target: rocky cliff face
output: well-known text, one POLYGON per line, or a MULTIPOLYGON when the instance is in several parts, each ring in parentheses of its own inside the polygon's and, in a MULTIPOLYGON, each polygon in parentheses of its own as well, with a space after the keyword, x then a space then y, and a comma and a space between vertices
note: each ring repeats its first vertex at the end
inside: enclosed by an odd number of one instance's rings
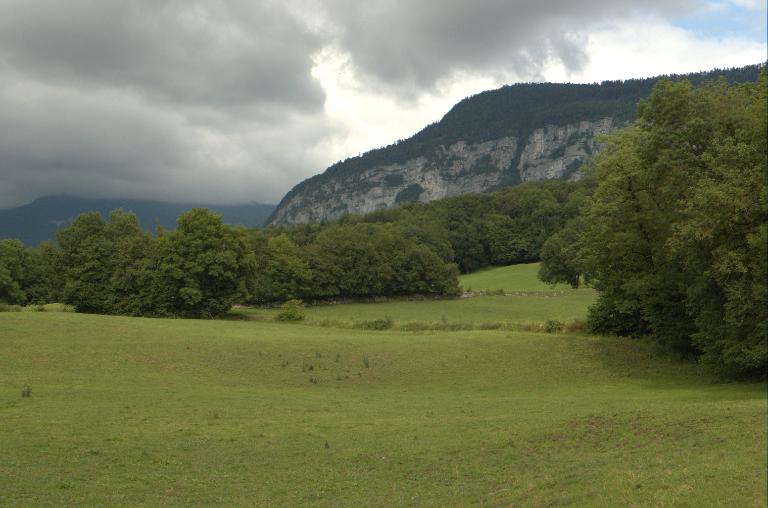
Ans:
MULTIPOLYGON (((482 192, 531 180, 552 179, 579 179, 581 166, 599 147, 595 137, 635 121, 638 102, 648 96, 659 77, 586 84, 564 83, 520 83, 486 91, 464 99, 453 106, 440 121, 427 126, 410 138, 334 164, 323 173, 298 184, 283 199, 269 220, 270 224, 281 224, 331 221, 347 213, 362 214, 410 201, 428 201, 461 194, 482 192)), ((754 82, 764 65, 760 65, 666 77, 672 80, 686 79, 694 85, 723 76, 731 83, 754 82)))
POLYGON ((599 148, 596 136, 612 131, 617 125, 613 118, 608 117, 595 121, 582 121, 565 125, 549 125, 533 130, 526 139, 521 140, 511 136, 477 143, 456 142, 447 146, 441 145, 424 156, 411 159, 399 164, 379 165, 351 175, 325 175, 311 187, 299 189, 283 199, 271 219, 272 224, 308 223, 335 220, 345 214, 363 214, 409 201, 426 202, 455 195, 484 192, 498 187, 532 180, 551 179, 578 179, 581 175, 578 168, 599 148))

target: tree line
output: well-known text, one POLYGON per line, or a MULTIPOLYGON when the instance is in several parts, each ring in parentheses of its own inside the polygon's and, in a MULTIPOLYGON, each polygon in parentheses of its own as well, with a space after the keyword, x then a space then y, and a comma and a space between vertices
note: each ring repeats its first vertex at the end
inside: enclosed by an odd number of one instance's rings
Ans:
POLYGON ((234 303, 279 301, 296 298, 365 297, 417 294, 430 295, 456 294, 459 290, 455 265, 444 261, 433 251, 393 225, 369 224, 328 226, 302 249, 286 235, 268 237, 258 232, 224 224, 220 215, 201 209, 194 209, 181 215, 174 231, 160 230, 156 236, 142 230, 134 214, 117 210, 105 221, 98 212, 83 214, 57 233, 57 244, 47 243, 35 248, 26 248, 17 240, 0 240, 0 300, 13 304, 61 302, 73 305, 79 312, 144 316, 214 317, 225 314, 234 303))
POLYGON ((316 300, 424 295, 452 296, 459 293, 458 274, 489 266, 535 261, 545 240, 575 215, 586 192, 580 185, 551 181, 526 184, 485 195, 467 195, 426 204, 413 204, 364 216, 348 216, 333 224, 315 224, 249 229, 224 224, 220 215, 196 208, 179 216, 174 232, 160 228, 155 236, 142 230, 135 214, 116 209, 106 221, 97 211, 83 214, 57 232, 57 241, 29 249, 16 240, 0 240, 0 301, 13 304, 68 303, 81 312, 143 316, 217 317, 227 312, 234 303, 271 303, 293 299, 316 300))

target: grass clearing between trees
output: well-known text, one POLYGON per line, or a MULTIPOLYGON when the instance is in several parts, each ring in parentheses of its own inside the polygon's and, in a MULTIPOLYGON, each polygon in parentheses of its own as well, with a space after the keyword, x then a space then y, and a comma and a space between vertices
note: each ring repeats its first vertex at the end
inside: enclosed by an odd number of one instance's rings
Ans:
POLYGON ((564 284, 548 284, 538 279, 538 274, 540 263, 529 263, 483 269, 472 273, 461 275, 459 279, 460 284, 465 291, 503 290, 509 292, 572 292, 571 286, 564 284))
MULTIPOLYGON (((595 293, 590 290, 579 290, 558 296, 542 295, 483 296, 463 299, 435 300, 397 300, 381 303, 353 303, 349 304, 308 306, 305 311, 307 321, 317 323, 338 321, 342 324, 363 320, 368 321, 390 317, 398 326, 413 322, 466 324, 470 327, 476 327, 484 323, 507 322, 507 323, 536 321, 541 322, 552 319, 566 323, 585 318, 587 307, 595 300, 595 293)), ((236 309, 236 313, 260 320, 273 320, 281 310, 274 309, 248 308, 250 309, 236 309)))
MULTIPOLYGON (((476 296, 468 298, 411 300, 396 299, 380 303, 321 304, 307 307, 305 313, 307 322, 327 326, 354 327, 356 323, 387 319, 392 320, 394 329, 440 328, 473 329, 497 325, 507 328, 534 328, 551 320, 566 324, 583 321, 586 317, 588 308, 596 299, 596 292, 589 288, 572 289, 567 285, 552 285, 541 282, 537 277, 539 263, 533 263, 494 268, 462 276, 460 282, 465 290, 470 287, 475 291, 492 291, 503 290, 507 296, 476 296)), ((274 320, 281 311, 276 308, 237 308, 233 314, 257 320, 274 320)))

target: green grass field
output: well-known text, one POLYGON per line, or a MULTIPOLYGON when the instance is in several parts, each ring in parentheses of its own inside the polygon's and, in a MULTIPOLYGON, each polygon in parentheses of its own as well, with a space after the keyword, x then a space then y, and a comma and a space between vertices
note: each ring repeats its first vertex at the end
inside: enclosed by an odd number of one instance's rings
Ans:
MULTIPOLYGON (((766 385, 713 382, 699 367, 659 357, 644 342, 584 335, 485 331, 424 332, 368 331, 262 321, 141 319, 48 312, 0 312, 0 506, 402 506, 766 506, 766 385), (21 397, 28 385, 32 396, 21 397)), ((407 314, 407 307, 424 304, 438 314, 440 305, 485 302, 500 314, 511 297, 483 297, 466 300, 380 304, 407 314)), ((339 306, 333 311, 349 316, 378 304, 339 306)), ((459 311, 446 306, 442 312, 452 317, 459 311)))
POLYGON ((503 290, 513 292, 536 292, 569 291, 571 286, 564 284, 551 285, 538 280, 539 263, 531 263, 484 269, 470 274, 465 274, 460 277, 460 285, 466 290, 480 291, 485 290, 503 290))
MULTIPOLYGON (((558 296, 538 295, 486 296, 462 299, 445 300, 394 301, 382 303, 358 303, 339 305, 319 305, 306 307, 306 318, 311 322, 318 322, 324 320, 337 320, 345 322, 353 322, 357 320, 373 320, 389 317, 398 323, 421 322, 419 321, 461 323, 479 325, 483 323, 505 321, 543 321, 551 319, 567 322, 586 317, 586 308, 594 301, 595 295, 591 290, 579 290, 558 296)), ((241 309, 236 312, 257 318, 273 319, 280 309, 258 309, 241 309)))
MULTIPOLYGON (((507 296, 480 296, 469 298, 441 300, 397 300, 381 303, 354 303, 342 305, 321 305, 311 306, 306 309, 306 317, 309 323, 319 323, 327 320, 350 324, 354 322, 390 318, 398 325, 416 322, 441 322, 466 324, 475 327, 494 322, 541 322, 552 319, 565 323, 585 319, 588 307, 597 299, 595 291, 588 288, 574 290, 566 285, 552 286, 537 280, 538 263, 488 269, 477 273, 462 276, 460 282, 464 288, 500 290, 507 292, 507 296)), ((278 314, 279 309, 248 308, 235 310, 235 314, 245 315, 255 319, 271 320, 278 314)))

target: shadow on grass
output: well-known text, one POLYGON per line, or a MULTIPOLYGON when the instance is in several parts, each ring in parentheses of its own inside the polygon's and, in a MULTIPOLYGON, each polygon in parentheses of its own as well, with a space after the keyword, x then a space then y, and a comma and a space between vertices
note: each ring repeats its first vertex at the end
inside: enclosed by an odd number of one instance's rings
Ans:
POLYGON ((702 364, 692 357, 682 357, 669 352, 649 338, 636 339, 606 336, 594 336, 586 343, 590 355, 601 363, 612 377, 636 380, 648 384, 654 388, 675 388, 711 386, 754 386, 755 390, 739 391, 749 398, 765 396, 766 383, 757 381, 745 382, 737 382, 724 380, 716 376, 708 366, 702 364))

